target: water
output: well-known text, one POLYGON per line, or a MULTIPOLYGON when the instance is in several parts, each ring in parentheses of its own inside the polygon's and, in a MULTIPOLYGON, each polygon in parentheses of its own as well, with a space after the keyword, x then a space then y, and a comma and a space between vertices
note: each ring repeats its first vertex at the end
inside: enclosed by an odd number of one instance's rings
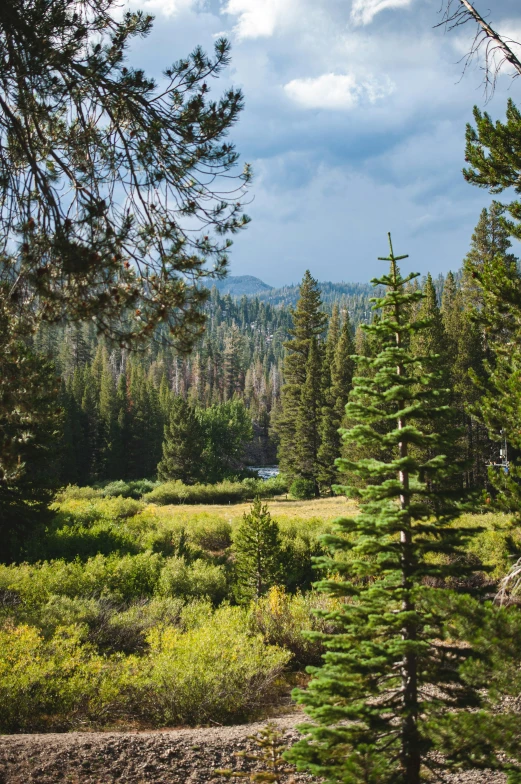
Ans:
POLYGON ((275 465, 271 466, 265 466, 257 467, 253 466, 249 467, 252 471, 257 471, 260 479, 267 480, 280 474, 279 467, 280 466, 275 465))

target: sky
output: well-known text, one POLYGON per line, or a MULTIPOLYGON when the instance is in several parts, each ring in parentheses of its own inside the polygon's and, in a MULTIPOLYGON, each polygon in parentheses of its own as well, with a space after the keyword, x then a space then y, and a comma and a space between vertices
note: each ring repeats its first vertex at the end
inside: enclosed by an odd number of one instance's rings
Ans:
MULTIPOLYGON (((149 37, 132 45, 131 61, 157 76, 171 63, 189 53, 197 43, 210 52, 217 38, 225 34, 232 44, 232 64, 212 87, 216 94, 231 84, 244 90, 245 109, 230 135, 243 161, 251 164, 254 174, 247 211, 252 221, 236 239, 231 252, 230 275, 255 275, 274 287, 299 281, 307 268, 319 280, 365 282, 382 272, 385 265, 376 258, 388 254, 387 232, 391 230, 396 253, 409 255, 401 270, 437 274, 459 269, 481 210, 493 197, 463 180, 465 127, 476 104, 497 119, 503 118, 508 96, 521 103, 521 79, 514 82, 506 72, 499 80, 494 96, 487 102, 479 60, 462 76, 463 58, 473 33, 470 25, 449 33, 434 27, 440 20, 441 0, 128 0, 132 6, 155 14, 154 30, 149 37)), ((475 1, 475 5, 499 31, 521 41, 521 12, 518 0, 475 1)))

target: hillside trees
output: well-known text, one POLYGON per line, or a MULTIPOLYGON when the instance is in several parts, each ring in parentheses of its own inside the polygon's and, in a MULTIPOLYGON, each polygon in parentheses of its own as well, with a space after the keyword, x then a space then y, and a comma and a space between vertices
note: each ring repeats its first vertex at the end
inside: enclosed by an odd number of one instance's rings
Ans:
POLYGON ((335 311, 333 311, 327 338, 324 374, 325 383, 324 398, 320 428, 320 446, 318 454, 319 468, 318 477, 321 487, 330 490, 337 477, 335 461, 340 453, 341 439, 339 429, 345 414, 345 408, 351 388, 354 367, 353 358, 355 350, 349 313, 345 311, 341 330, 335 323, 335 311))
POLYGON ((204 320, 199 308, 209 291, 196 283, 206 277, 222 276, 226 268, 229 237, 249 221, 242 212, 241 196, 250 176, 247 166, 242 174, 232 175, 239 156, 226 137, 244 105, 241 92, 230 87, 218 101, 210 99, 210 83, 229 64, 229 43, 219 38, 213 59, 199 49, 165 69, 161 86, 139 69, 126 65, 126 53, 134 38, 149 35, 153 18, 138 11, 118 16, 116 0, 58 0, 54 2, 14 0, 0 8, 0 173, 1 279, 10 282, 10 300, 33 310, 37 318, 53 322, 66 318, 76 321, 94 320, 99 331, 125 342, 148 339, 157 325, 163 322, 171 339, 187 349, 201 330, 204 320), (233 179, 226 189, 222 175, 233 179))
POLYGON ((391 452, 388 460, 369 458, 339 461, 362 481, 361 487, 346 487, 346 492, 360 499, 361 511, 356 518, 337 521, 337 534, 323 537, 332 554, 321 561, 329 577, 320 584, 321 590, 346 599, 339 610, 325 617, 336 627, 331 634, 315 634, 326 646, 323 666, 309 669, 314 674, 308 688, 295 694, 314 722, 301 728, 306 735, 289 753, 299 766, 332 783, 353 784, 416 784, 454 764, 460 767, 504 767, 500 750, 518 759, 521 751, 510 733, 514 714, 495 714, 484 692, 486 657, 478 656, 474 665, 472 645, 461 645, 456 617, 460 606, 467 624, 480 604, 446 589, 452 578, 472 573, 473 565, 462 560, 463 546, 470 533, 454 524, 461 507, 449 489, 460 468, 449 456, 458 434, 447 398, 440 357, 433 356, 428 372, 418 372, 424 360, 409 344, 409 336, 418 339, 433 324, 410 316, 412 305, 425 299, 424 293, 406 286, 416 275, 401 276, 391 244, 389 273, 374 282, 388 287, 384 296, 376 299, 374 307, 381 308, 382 318, 365 328, 378 347, 373 356, 359 356, 356 367, 370 368, 372 373, 357 374, 346 414, 356 425, 344 432, 345 442, 386 448, 391 452), (465 707, 479 708, 475 722, 465 707), (393 425, 382 431, 381 422, 393 425))

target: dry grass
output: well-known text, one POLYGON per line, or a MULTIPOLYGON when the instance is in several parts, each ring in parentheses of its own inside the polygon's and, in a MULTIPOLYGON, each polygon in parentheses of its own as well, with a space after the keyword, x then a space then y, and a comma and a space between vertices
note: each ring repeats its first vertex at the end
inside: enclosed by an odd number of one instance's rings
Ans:
MULTIPOLYGON (((329 522, 339 517, 355 514, 357 510, 356 503, 341 496, 302 501, 281 497, 266 501, 273 518, 282 523, 290 523, 295 521, 318 520, 329 522)), ((218 518, 228 522, 232 525, 242 519, 243 514, 251 509, 251 502, 235 504, 201 504, 153 506, 154 516, 165 519, 174 518, 178 521, 187 522, 196 518, 200 520, 205 517, 218 518)))

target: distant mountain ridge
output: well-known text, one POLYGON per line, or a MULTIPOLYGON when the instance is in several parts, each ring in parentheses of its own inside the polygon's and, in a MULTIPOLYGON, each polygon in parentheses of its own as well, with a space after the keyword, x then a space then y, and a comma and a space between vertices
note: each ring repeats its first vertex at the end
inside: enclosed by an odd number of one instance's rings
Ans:
POLYGON ((272 287, 265 283, 257 277, 249 275, 244 275, 240 276, 229 276, 221 280, 212 281, 211 284, 212 289, 215 286, 221 295, 229 294, 234 297, 249 296, 259 296, 264 293, 272 290, 272 287))

